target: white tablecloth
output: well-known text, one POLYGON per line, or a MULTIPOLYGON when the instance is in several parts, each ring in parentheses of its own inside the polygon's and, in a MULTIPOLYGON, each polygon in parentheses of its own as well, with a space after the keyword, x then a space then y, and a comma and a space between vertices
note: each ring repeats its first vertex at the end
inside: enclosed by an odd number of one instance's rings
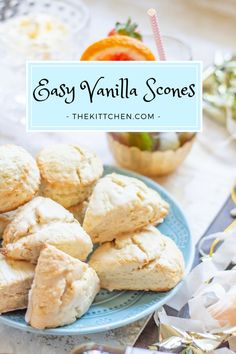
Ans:
MULTIPOLYGON (((101 1, 89 0, 85 2, 91 7, 92 22, 91 27, 91 39, 98 39, 104 36, 113 26, 117 20, 125 20, 129 14, 140 24, 141 32, 150 33, 149 22, 145 12, 147 8, 154 7, 158 9, 163 33, 176 36, 188 42, 193 50, 194 58, 203 60, 205 66, 212 61, 216 50, 220 50, 226 52, 236 50, 236 28, 235 24, 236 16, 236 4, 234 0, 230 0, 222 2, 215 0, 204 1, 172 0, 159 1, 155 0, 138 1, 133 0, 101 1)), ((182 205, 190 224, 195 242, 201 236, 225 200, 236 177, 236 165, 235 160, 236 144, 223 144, 228 136, 224 128, 205 118, 203 132, 199 135, 192 151, 182 166, 172 175, 158 180, 178 201, 182 205)), ((75 345, 90 341, 103 343, 127 345, 133 343, 144 323, 144 319, 124 328, 95 335, 78 337, 47 337, 26 333, 0 325, 0 353, 28 354, 61 354, 68 353, 75 345)), ((105 163, 115 163, 109 151, 104 133, 26 133, 24 127, 15 121, 16 117, 2 109, 0 117, 0 143, 16 143, 24 146, 35 153, 43 146, 54 141, 73 142, 80 143, 96 151, 105 163)), ((1 107, 5 106, 0 97, 1 107)))

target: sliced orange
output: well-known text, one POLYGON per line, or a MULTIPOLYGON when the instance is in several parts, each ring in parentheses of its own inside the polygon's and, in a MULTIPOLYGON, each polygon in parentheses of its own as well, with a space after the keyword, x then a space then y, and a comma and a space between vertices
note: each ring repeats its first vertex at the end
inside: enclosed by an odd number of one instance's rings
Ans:
POLYGON ((82 55, 81 58, 82 61, 129 61, 152 61, 156 60, 153 54, 149 48, 139 40, 127 36, 121 35, 113 35, 115 36, 108 37, 94 43, 87 48, 82 55))

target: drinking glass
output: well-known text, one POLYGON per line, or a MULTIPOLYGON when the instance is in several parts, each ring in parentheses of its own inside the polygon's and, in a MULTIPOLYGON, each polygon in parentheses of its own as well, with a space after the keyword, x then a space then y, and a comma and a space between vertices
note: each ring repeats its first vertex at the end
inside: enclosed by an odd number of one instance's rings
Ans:
MULTIPOLYGON (((111 151, 116 161, 124 167, 150 176, 165 175, 174 171, 185 158, 189 152, 194 141, 194 134, 188 137, 187 141, 179 149, 170 151, 164 151, 142 152, 135 148, 136 157, 134 157, 134 150, 130 149, 130 145, 126 146, 127 142, 124 142, 124 133, 117 133, 108 133, 108 140, 111 151), (166 164, 167 158, 169 162, 166 164)), ((192 54, 191 49, 187 44, 176 38, 169 36, 163 36, 162 38, 167 60, 174 61, 187 61, 192 60, 192 54)), ((143 42, 156 54, 157 51, 153 37, 153 35, 143 35, 143 42)), ((157 140, 158 138, 158 134, 156 134, 157 140)), ((158 55, 156 55, 157 60, 158 60, 158 55)))
MULTIPOLYGON (((164 47, 167 60, 174 61, 187 61, 192 60, 192 53, 191 49, 189 45, 183 41, 177 38, 170 36, 164 35, 163 37, 162 35, 163 47, 164 47)), ((156 53, 157 51, 155 43, 152 34, 144 34, 143 36, 143 40, 145 44, 147 44, 156 55, 158 61, 158 56, 156 53)))
POLYGON ((0 70, 1 80, 0 93, 1 105, 7 114, 7 118, 17 122, 25 119, 25 103, 26 99, 25 94, 26 60, 79 60, 81 54, 86 43, 89 29, 90 15, 88 8, 83 1, 79 0, 9 0, 0 2, 0 70), (28 15, 43 16, 56 22, 59 27, 65 30, 60 37, 60 30, 55 37, 54 31, 49 34, 43 34, 36 42, 25 40, 16 30, 14 34, 14 20, 21 20, 23 15, 27 19, 28 15))

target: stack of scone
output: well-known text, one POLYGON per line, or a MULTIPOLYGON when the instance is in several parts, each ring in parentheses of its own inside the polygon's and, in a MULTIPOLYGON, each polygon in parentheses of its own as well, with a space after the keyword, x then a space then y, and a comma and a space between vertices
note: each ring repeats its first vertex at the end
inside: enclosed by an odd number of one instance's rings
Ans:
POLYGON ((157 192, 149 188, 142 182, 134 178, 116 174, 110 174, 100 179, 97 183, 90 198, 83 222, 83 228, 91 237, 93 242, 101 244, 90 257, 89 263, 96 271, 100 280, 101 287, 110 290, 139 290, 166 291, 171 289, 179 282, 183 275, 184 264, 182 254, 171 239, 163 235, 153 226, 162 222, 168 213, 169 206, 160 196, 157 192))
POLYGON ((0 234, 2 238, 0 277, 0 313, 26 308, 26 321, 33 327, 42 329, 66 325, 81 317, 89 308, 101 287, 109 290, 118 289, 164 291, 171 290, 183 277, 184 265, 182 254, 171 239, 163 235, 153 226, 163 221, 167 215, 169 206, 159 195, 137 179, 115 174, 111 174, 101 178, 103 171, 102 163, 96 155, 78 146, 72 145, 58 145, 43 149, 38 155, 36 162, 30 154, 22 148, 14 145, 0 146, 0 234), (90 262, 86 263, 87 257, 92 252, 94 243, 100 244, 90 257, 90 262))
POLYGON ((85 262, 93 247, 91 239, 70 211, 64 208, 72 206, 78 208, 77 204, 84 201, 90 194, 95 183, 102 173, 102 164, 96 156, 76 146, 61 146, 47 150, 43 150, 38 156, 38 165, 30 154, 20 147, 12 145, 0 146, 0 212, 0 229, 2 237, 2 245, 0 263, 0 313, 26 308, 28 306, 25 320, 35 328, 45 328, 61 326, 73 322, 87 311, 100 288, 98 277, 93 269, 85 262))

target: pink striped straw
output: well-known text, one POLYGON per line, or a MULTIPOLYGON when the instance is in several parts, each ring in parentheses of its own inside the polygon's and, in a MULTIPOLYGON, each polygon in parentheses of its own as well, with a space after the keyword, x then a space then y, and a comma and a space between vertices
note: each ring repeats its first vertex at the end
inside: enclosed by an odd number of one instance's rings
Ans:
POLYGON ((151 25, 154 37, 160 60, 166 60, 166 56, 164 48, 158 23, 157 14, 155 9, 152 8, 147 11, 147 12, 150 18, 151 25))

